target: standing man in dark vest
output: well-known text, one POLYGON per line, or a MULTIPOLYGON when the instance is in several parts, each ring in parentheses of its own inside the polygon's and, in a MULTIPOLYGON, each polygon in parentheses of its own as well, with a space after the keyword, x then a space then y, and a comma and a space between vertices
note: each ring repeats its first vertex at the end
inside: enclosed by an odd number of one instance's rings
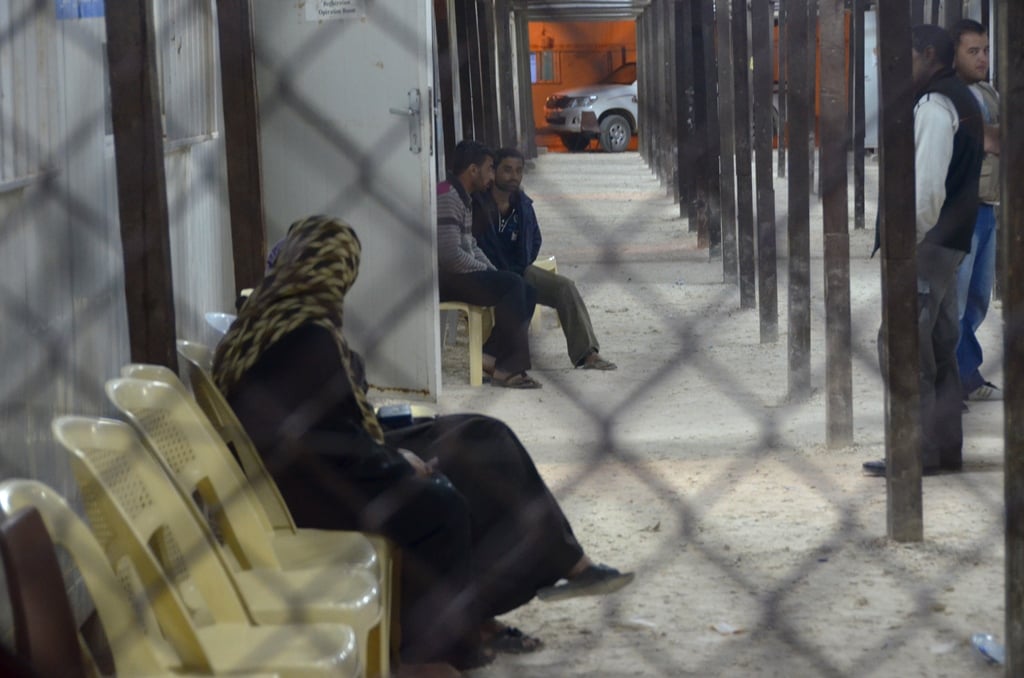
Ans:
MULTIPOLYGON (((959 335, 959 316, 956 284, 958 267, 971 246, 979 199, 979 179, 983 154, 983 129, 981 113, 974 97, 954 71, 955 47, 949 32, 935 25, 918 25, 912 29, 912 77, 917 96, 914 114, 918 305, 918 331, 920 366, 920 410, 922 465, 925 475, 962 468, 962 393, 956 354, 959 335)), ((865 462, 865 473, 885 476, 885 461, 865 462)), ((881 332, 879 338, 880 353, 883 346, 881 332)))

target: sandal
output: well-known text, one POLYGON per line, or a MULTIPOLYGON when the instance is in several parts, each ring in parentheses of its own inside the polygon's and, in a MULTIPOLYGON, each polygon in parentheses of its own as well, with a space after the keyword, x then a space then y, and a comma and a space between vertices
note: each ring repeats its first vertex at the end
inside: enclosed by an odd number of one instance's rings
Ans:
POLYGON ((623 573, 612 567, 602 564, 593 564, 572 578, 538 590, 536 596, 543 601, 557 601, 582 596, 607 594, 619 590, 634 580, 634 576, 632 572, 623 573))
POLYGON ((492 386, 516 389, 537 389, 542 388, 542 384, 534 379, 524 372, 511 375, 504 379, 500 379, 492 374, 491 379, 492 386))
POLYGON ((595 351, 586 356, 579 366, 585 369, 592 369, 606 371, 618 369, 616 364, 604 359, 595 351))
POLYGON ((525 654, 534 652, 543 648, 543 641, 538 638, 527 635, 515 627, 503 625, 487 637, 483 642, 484 646, 497 652, 512 654, 525 654))

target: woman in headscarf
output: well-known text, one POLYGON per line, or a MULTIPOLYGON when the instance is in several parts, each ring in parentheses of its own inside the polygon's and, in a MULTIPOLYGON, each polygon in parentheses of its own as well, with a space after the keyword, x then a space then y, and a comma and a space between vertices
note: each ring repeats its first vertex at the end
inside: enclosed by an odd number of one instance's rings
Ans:
POLYGON ((402 550, 402 660, 411 663, 449 661, 466 667, 488 661, 494 650, 518 652, 537 650, 540 642, 492 619, 536 596, 549 599, 610 592, 630 582, 633 576, 592 562, 583 552, 562 512, 517 437, 501 421, 478 415, 444 416, 385 435, 367 398, 361 363, 342 335, 344 297, 356 279, 361 249, 353 229, 338 220, 320 216, 293 223, 272 269, 239 312, 238 318, 217 348, 213 376, 256 446, 300 527, 365 531, 384 534, 402 550))

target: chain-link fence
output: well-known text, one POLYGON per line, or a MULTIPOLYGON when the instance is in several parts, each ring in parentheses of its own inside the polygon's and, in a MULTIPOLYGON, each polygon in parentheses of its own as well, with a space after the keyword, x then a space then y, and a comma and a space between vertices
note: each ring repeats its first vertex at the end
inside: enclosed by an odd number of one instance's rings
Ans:
MULTIPOLYGON (((547 254, 582 292, 603 356, 619 365, 616 371, 575 369, 566 350, 566 331, 545 308, 529 338, 537 392, 469 386, 465 327, 449 345, 437 335, 434 225, 409 195, 429 196, 444 170, 433 165, 445 142, 434 130, 467 129, 466 120, 507 140, 507 127, 491 124, 485 89, 468 82, 449 83, 458 106, 436 105, 430 9, 381 0, 272 3, 258 0, 253 7, 269 243, 304 211, 343 215, 363 240, 363 265, 344 319, 352 347, 366 355, 375 402, 443 391, 436 407, 443 413, 478 412, 504 419, 524 443, 590 557, 636 573, 636 582, 612 595, 561 603, 532 602, 501 617, 546 643, 538 653, 500 655, 480 676, 968 676, 987 670, 968 642, 972 633, 1003 628, 1001 410, 997 403, 971 403, 966 414, 966 473, 925 480, 925 543, 899 546, 886 541, 883 482, 861 477, 860 462, 884 455, 884 399, 875 344, 880 317, 879 266, 869 258, 873 230, 850 233, 854 445, 837 451, 825 446, 823 246, 820 203, 811 199, 811 396, 789 400, 785 330, 776 343, 761 344, 757 311, 740 308, 739 291, 679 213, 672 192, 636 153, 548 153, 529 160, 523 188, 534 199, 547 254), (391 96, 393 110, 368 108, 378 88, 391 96), (427 80, 408 84, 400 63, 427 80)), ((51 420, 65 414, 118 416, 103 388, 130 360, 126 286, 140 284, 124 274, 110 84, 121 64, 108 65, 103 2, 14 0, 0 7, 0 351, 0 451, 4 477, 38 478, 83 505, 69 458, 50 433, 51 420)), ((157 661, 207 668, 196 656, 219 656, 208 620, 263 624, 266 634, 234 648, 246 667, 274 669, 277 650, 329 654, 345 643, 335 628, 277 630, 271 623, 348 622, 362 667, 377 667, 382 640, 370 631, 400 593, 386 574, 387 550, 380 547, 316 571, 296 555, 301 549, 291 527, 261 491, 221 494, 200 482, 192 488, 212 523, 209 534, 156 526, 145 537, 179 594, 176 612, 192 619, 198 631, 173 631, 166 604, 143 627, 170 642, 157 661), (244 508, 260 538, 250 541, 217 510, 220 503, 244 508), (372 582, 345 599, 343 570, 372 582), (200 639, 195 657, 182 656, 190 633, 200 639), (292 564, 301 574, 260 573, 292 564)), ((203 320, 208 311, 235 310, 224 110, 238 102, 222 101, 216 4, 208 0, 160 0, 147 5, 154 27, 177 337, 213 346, 220 335, 203 320)), ((516 58, 537 63, 535 92, 570 82, 573 61, 609 70, 636 53, 636 41, 617 42, 624 27, 533 23, 528 41, 514 39, 516 58)), ((159 478, 143 448, 99 443, 95 435, 81 448, 113 490, 140 499, 134 473, 159 478)), ((450 3, 439 62, 479 84, 503 62, 494 55, 472 78, 458 24, 470 3, 450 3)), ((104 547, 124 548, 126 536, 96 526, 121 515, 99 500, 88 513, 104 547)), ((999 379, 1001 329, 993 319, 979 331, 992 379, 999 379)), ((774 180, 778 249, 785 262, 788 209, 785 179, 774 180)), ((94 607, 74 565, 65 561, 76 613, 84 620, 94 607)), ((867 224, 873 224, 877 171, 868 156, 867 224)), ((187 449, 195 433, 218 439, 199 424, 176 421, 187 449)), ((119 571, 133 593, 155 582, 143 569, 140 582, 119 571)), ((528 89, 520 67, 514 79, 495 78, 528 89)), ((487 52, 486 33, 475 33, 478 51, 487 52)), ((169 468, 183 473, 173 444, 169 468)), ((496 117, 521 117, 505 103, 496 117)), ((786 268, 772 282, 786 290, 786 268)), ((133 508, 125 520, 150 520, 133 508)), ((528 517, 531 505, 506 507, 528 517)))

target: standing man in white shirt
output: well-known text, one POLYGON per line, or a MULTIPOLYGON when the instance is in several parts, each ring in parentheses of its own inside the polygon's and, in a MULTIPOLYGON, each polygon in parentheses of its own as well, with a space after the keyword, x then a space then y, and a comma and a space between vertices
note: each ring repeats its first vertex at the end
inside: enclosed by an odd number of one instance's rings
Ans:
MULTIPOLYGON (((954 74, 954 41, 947 31, 935 25, 918 25, 912 29, 912 75, 917 97, 914 113, 918 309, 921 445, 923 473, 929 475, 945 471, 958 471, 962 466, 962 394, 956 355, 959 332, 959 315, 956 291, 957 269, 970 248, 977 214, 979 179, 983 154, 983 128, 979 106, 965 84, 954 74)), ((885 476, 885 460, 864 462, 864 472, 885 476)), ((883 347, 881 332, 878 346, 883 347)))

